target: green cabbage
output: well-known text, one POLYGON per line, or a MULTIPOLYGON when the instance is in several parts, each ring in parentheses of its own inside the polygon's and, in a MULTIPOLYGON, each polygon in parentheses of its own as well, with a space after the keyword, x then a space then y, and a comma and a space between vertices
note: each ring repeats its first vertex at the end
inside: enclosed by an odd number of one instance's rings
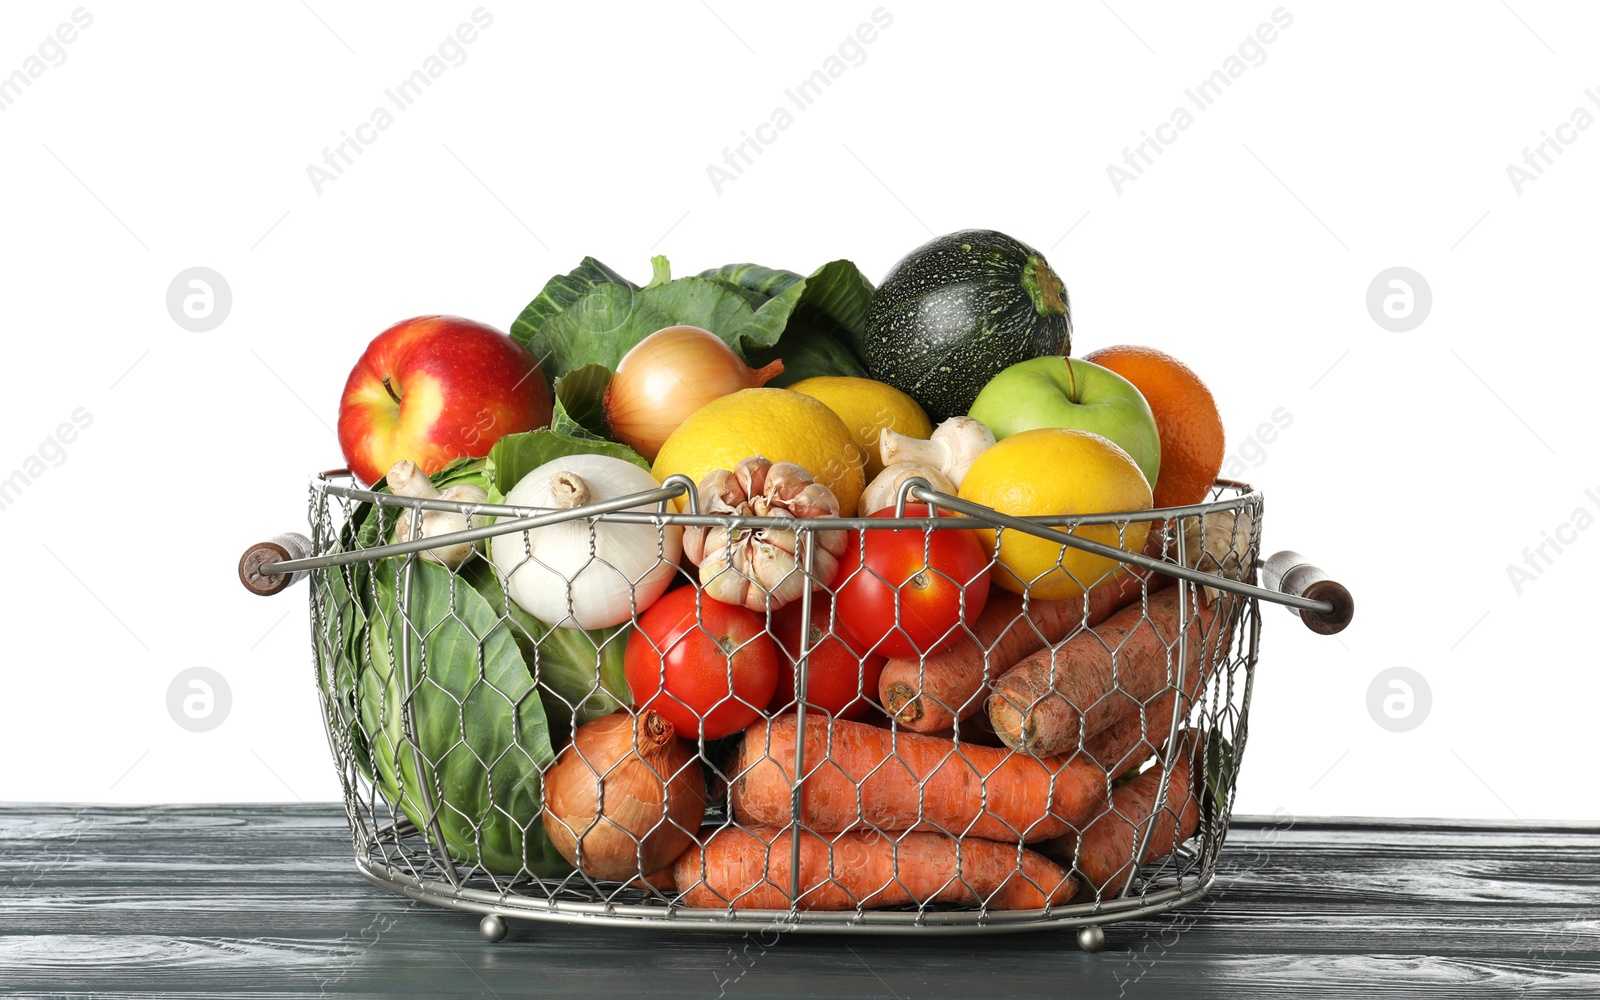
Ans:
MULTIPOLYGON (((631 703, 622 669, 627 626, 589 631, 545 627, 507 599, 499 576, 480 550, 457 572, 412 556, 409 631, 402 628, 399 604, 404 558, 339 567, 316 574, 315 624, 321 682, 335 741, 388 802, 456 861, 498 874, 560 875, 571 868, 550 845, 540 818, 541 776, 576 727, 631 703), (412 658, 411 688, 401 683, 400 644, 409 634, 412 658), (405 739, 400 707, 409 696, 416 742, 405 739)), ((530 469, 564 453, 598 451, 643 464, 643 460, 623 447, 543 430, 504 437, 487 459, 459 462, 432 477, 438 487, 470 481, 486 488, 495 502, 530 469)), ((361 504, 354 509, 338 540, 340 548, 368 548, 386 543, 404 509, 361 504)))

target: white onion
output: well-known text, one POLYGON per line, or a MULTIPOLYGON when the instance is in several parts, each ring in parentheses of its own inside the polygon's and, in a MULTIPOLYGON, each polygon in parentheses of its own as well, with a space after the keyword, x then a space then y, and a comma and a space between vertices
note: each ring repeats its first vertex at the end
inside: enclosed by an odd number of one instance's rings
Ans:
MULTIPOLYGON (((681 527, 576 519, 517 533, 494 536, 490 546, 491 560, 506 580, 507 593, 516 604, 543 623, 551 626, 593 629, 622 624, 657 600, 671 582, 681 551, 681 527)), ((527 474, 506 496, 505 504, 520 507, 567 509, 657 489, 659 485, 649 473, 625 460, 582 453, 553 460, 527 474)), ((628 509, 652 514, 657 505, 645 504, 628 509)))

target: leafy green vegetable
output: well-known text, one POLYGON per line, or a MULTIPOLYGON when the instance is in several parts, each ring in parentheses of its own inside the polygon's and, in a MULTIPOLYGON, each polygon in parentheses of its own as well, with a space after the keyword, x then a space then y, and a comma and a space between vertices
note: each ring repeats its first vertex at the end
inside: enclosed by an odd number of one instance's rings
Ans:
POLYGON ((552 628, 538 621, 509 599, 495 570, 487 569, 482 575, 492 579, 476 583, 495 611, 509 621, 543 700, 555 747, 566 744, 575 728, 633 703, 624 672, 624 654, 629 624, 589 631, 572 628, 552 628))
POLYGON ((1226 739, 1213 732, 1205 737, 1205 758, 1204 774, 1211 807, 1220 814, 1225 813, 1228 790, 1233 787, 1235 762, 1233 749, 1226 739))
POLYGON ((758 369, 779 358, 784 362, 784 371, 766 383, 769 387, 784 388, 808 378, 820 376, 866 376, 865 369, 842 341, 827 333, 809 331, 802 337, 794 337, 792 333, 781 343, 772 347, 746 350, 747 363, 758 369))
MULTIPOLYGON (((546 321, 568 310, 590 291, 602 285, 620 286, 629 291, 637 290, 637 286, 592 257, 585 257, 578 267, 566 275, 558 275, 550 279, 539 294, 523 311, 512 325, 511 334, 517 341, 526 345, 530 344, 538 330, 546 321)), ((556 374, 546 363, 544 358, 535 351, 546 376, 554 378, 556 374)))
POLYGON ((384 559, 373 570, 379 612, 369 620, 369 669, 361 674, 360 713, 383 792, 421 830, 434 837, 431 820, 436 818, 446 850, 457 860, 499 873, 559 874, 569 868, 550 843, 539 820, 541 772, 555 760, 543 705, 510 627, 478 589, 460 575, 422 559, 412 558, 408 629, 399 613, 400 560, 384 559), (406 642, 412 643, 411 688, 404 687, 400 659, 406 642), (400 705, 409 698, 416 742, 405 739, 400 705), (435 809, 429 814, 423 790, 435 809))
POLYGON ((552 430, 580 439, 605 440, 607 433, 603 402, 605 392, 612 376, 611 370, 602 365, 590 364, 571 371, 556 380, 554 415, 551 426, 552 430))
MULTIPOLYGON (((622 280, 607 279, 616 273, 589 257, 569 275, 555 277, 512 324, 512 335, 534 352, 547 376, 559 378, 586 365, 600 365, 613 371, 627 351, 649 334, 668 325, 688 324, 711 330, 748 360, 753 353, 783 357, 786 349, 795 355, 799 367, 810 374, 861 374, 853 343, 863 330, 873 287, 849 261, 833 261, 809 276, 746 264, 731 265, 695 276, 671 279, 665 257, 656 257, 652 281, 642 288, 622 280)), ((593 432, 595 425, 579 418, 577 424, 593 432)))
POLYGON ((726 265, 721 268, 701 273, 701 277, 712 278, 732 283, 772 299, 782 298, 799 284, 798 291, 793 299, 794 317, 789 326, 797 324, 808 333, 822 333, 836 337, 855 354, 860 354, 854 341, 864 332, 874 288, 854 264, 846 260, 837 260, 824 265, 807 277, 791 271, 767 268, 749 263, 726 265))
POLYGON ((496 442, 486 460, 484 485, 490 495, 491 502, 502 503, 505 495, 529 472, 556 458, 577 454, 601 454, 631 462, 648 471, 651 465, 629 447, 611 442, 579 438, 550 429, 539 429, 534 431, 508 435, 496 442))
MULTIPOLYGON (((547 840, 540 818, 540 775, 576 727, 630 703, 622 662, 628 626, 592 631, 546 627, 507 598, 502 580, 481 550, 455 573, 415 556, 336 568, 318 575, 318 632, 323 689, 359 769, 430 841, 436 837, 430 820, 436 817, 444 848, 456 860, 503 874, 555 875, 569 869, 547 840), (411 574, 409 628, 402 628, 400 596, 405 565, 411 574), (404 687, 399 666, 403 642, 410 640, 413 685, 404 687), (409 699, 416 742, 404 738, 401 707, 409 699)), ((562 455, 597 452, 644 465, 643 459, 621 445, 572 437, 546 429, 503 438, 485 459, 459 461, 431 478, 438 487, 469 481, 485 486, 496 500, 530 470, 562 455)), ((358 504, 340 533, 340 548, 371 548, 388 542, 404 507, 358 504)))
POLYGON ((785 387, 814 376, 866 376, 866 371, 852 345, 864 329, 874 288, 849 261, 831 261, 808 278, 791 271, 772 269, 753 264, 734 264, 704 272, 700 276, 735 284, 767 299, 783 296, 799 285, 792 314, 780 342, 767 348, 747 341, 743 346, 747 362, 756 368, 781 358, 785 370, 767 384, 774 387, 785 387))
POLYGON ((339 728, 338 738, 347 742, 347 749, 364 775, 372 777, 370 751, 358 721, 357 688, 366 638, 367 619, 361 603, 355 599, 353 582, 364 566, 356 564, 326 570, 316 587, 314 614, 319 656, 319 682, 330 709, 330 718, 339 728))

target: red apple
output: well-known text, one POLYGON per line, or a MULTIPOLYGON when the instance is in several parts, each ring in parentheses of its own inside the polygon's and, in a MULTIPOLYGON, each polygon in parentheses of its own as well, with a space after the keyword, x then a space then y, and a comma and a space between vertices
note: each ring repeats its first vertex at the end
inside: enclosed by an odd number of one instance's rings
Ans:
POLYGON ((452 316, 425 316, 402 321, 375 337, 350 373, 341 401, 337 434, 348 466, 366 484, 377 482, 397 460, 412 460, 430 475, 461 457, 483 457, 501 436, 549 425, 553 405, 550 387, 535 358, 512 338, 486 325, 452 316))

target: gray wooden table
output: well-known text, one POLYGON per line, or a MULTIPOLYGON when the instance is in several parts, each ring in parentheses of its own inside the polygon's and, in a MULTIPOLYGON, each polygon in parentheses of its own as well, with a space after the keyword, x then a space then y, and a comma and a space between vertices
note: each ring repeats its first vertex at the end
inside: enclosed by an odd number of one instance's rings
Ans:
POLYGON ((47 997, 587 996, 728 997, 1196 997, 1600 997, 1600 827, 1470 827, 1435 824, 1239 820, 1235 825, 1212 896, 1185 911, 1109 928, 1106 952, 1084 955, 1065 932, 958 938, 787 935, 781 939, 616 930, 514 922, 509 940, 493 946, 478 938, 476 917, 413 903, 371 886, 355 874, 342 812, 333 805, 158 808, 0 807, 0 996, 47 997))

